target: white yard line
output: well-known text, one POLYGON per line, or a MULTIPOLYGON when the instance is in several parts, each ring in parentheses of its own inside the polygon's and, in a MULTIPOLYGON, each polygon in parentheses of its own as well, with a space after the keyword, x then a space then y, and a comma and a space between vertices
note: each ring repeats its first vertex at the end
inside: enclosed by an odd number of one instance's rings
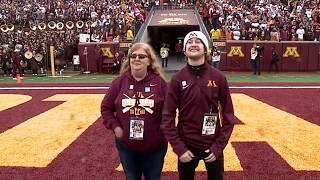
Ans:
POLYGON ((320 89, 320 86, 231 86, 228 88, 233 89, 320 89))
POLYGON ((0 90, 87 90, 104 89, 108 89, 111 87, 0 87, 0 90))
MULTIPOLYGON (((106 86, 108 87, 0 87, 0 90, 94 90, 105 89, 109 89, 110 87, 106 86)), ((230 86, 230 89, 320 89, 320 86, 230 86)))

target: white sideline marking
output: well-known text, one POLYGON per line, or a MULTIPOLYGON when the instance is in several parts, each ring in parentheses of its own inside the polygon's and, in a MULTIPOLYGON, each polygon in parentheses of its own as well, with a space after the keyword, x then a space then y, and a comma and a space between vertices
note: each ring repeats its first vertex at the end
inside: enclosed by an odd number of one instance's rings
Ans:
MULTIPOLYGON (((111 87, 0 87, 0 90, 87 90, 104 89, 108 89, 111 87)), ((320 86, 231 86, 228 88, 233 89, 320 89, 320 86)))
POLYGON ((108 89, 111 87, 0 87, 0 90, 87 90, 104 89, 108 89))
POLYGON ((320 87, 320 86, 231 86, 228 88, 233 89, 319 89, 320 87))

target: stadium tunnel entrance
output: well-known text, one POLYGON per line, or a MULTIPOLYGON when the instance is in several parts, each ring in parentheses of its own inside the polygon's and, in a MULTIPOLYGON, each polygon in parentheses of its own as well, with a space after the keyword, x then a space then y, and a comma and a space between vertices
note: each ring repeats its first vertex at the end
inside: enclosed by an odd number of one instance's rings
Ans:
POLYGON ((194 30, 199 30, 199 26, 149 26, 148 28, 149 42, 155 50, 158 54, 159 53, 162 43, 170 44, 169 45, 170 51, 170 55, 175 55, 175 45, 178 41, 180 39, 183 41, 184 38, 187 33, 194 30))

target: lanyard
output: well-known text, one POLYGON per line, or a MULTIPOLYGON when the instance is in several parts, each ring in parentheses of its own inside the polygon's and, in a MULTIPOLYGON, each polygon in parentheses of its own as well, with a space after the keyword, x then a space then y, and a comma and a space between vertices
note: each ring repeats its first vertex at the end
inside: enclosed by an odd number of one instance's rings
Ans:
POLYGON ((213 91, 209 91, 212 92, 211 95, 211 96, 207 94, 207 93, 200 84, 201 81, 197 78, 193 79, 196 81, 197 86, 200 90, 202 94, 204 94, 207 99, 209 100, 210 104, 210 115, 212 112, 213 107, 217 107, 218 109, 218 103, 215 99, 213 93, 213 91))

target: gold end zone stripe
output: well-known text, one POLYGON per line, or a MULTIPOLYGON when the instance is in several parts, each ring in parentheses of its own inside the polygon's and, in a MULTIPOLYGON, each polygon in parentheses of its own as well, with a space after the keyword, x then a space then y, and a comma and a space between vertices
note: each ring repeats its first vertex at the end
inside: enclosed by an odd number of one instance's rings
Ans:
MULTIPOLYGON (((45 101, 65 101, 65 102, 41 114, 30 119, 19 125, 0 134, 0 166, 42 167, 46 167, 64 150, 74 141, 92 124, 100 117, 100 104, 104 94, 58 94, 44 100, 45 101)), ((279 109, 244 94, 232 94, 232 98, 235 109, 235 114, 243 123, 235 126, 230 142, 266 142, 294 169, 298 171, 320 171, 320 130, 319 126, 279 109)), ((225 155, 225 171, 243 171, 242 167, 233 147, 229 143, 224 151, 225 155)), ((164 166, 164 171, 176 171, 177 163, 177 158, 170 147, 169 147, 164 166)), ((24 95, 15 95, 9 96, 5 95, 6 101, 16 102, 15 106, 25 102, 31 97, 24 95)), ((0 104, 0 109, 7 109, 15 104, 7 104, 2 100, 0 104)), ((204 171, 205 168, 202 162, 196 171, 204 171)), ((121 170, 120 165, 116 170, 121 170)))
POLYGON ((91 94, 61 94, 59 95, 55 95, 44 100, 45 101, 65 101, 64 103, 52 109, 30 119, 19 125, 0 134, 0 166, 10 166, 33 167, 46 167, 51 162, 74 141, 92 124, 100 117, 100 105, 103 95, 91 94))
MULTIPOLYGON (((276 108, 244 94, 234 93, 232 97, 235 111, 235 115, 244 123, 235 126, 234 130, 229 143, 224 150, 225 166, 225 171, 242 171, 243 169, 234 148, 232 147, 231 142, 267 142, 294 170, 309 171, 320 171, 320 127, 317 125, 300 118, 282 110, 276 108)), ((165 160, 163 171, 177 171, 177 157, 173 152, 171 147, 169 147, 165 160)), ((196 171, 205 171, 205 167, 202 160, 196 171)), ((118 171, 123 171, 120 164, 117 168, 118 171)))
MULTIPOLYGON (((267 142, 294 170, 320 171, 320 127, 316 124, 311 123, 294 115, 253 98, 247 95, 235 93, 232 96, 235 112, 235 116, 245 124, 236 125, 231 138, 231 142, 267 142)), ((229 158, 227 154, 225 158, 229 158)))
POLYGON ((32 99, 32 97, 27 95, 23 95, 9 94, 0 94, 0 111, 3 111, 18 105, 26 102, 32 99))

